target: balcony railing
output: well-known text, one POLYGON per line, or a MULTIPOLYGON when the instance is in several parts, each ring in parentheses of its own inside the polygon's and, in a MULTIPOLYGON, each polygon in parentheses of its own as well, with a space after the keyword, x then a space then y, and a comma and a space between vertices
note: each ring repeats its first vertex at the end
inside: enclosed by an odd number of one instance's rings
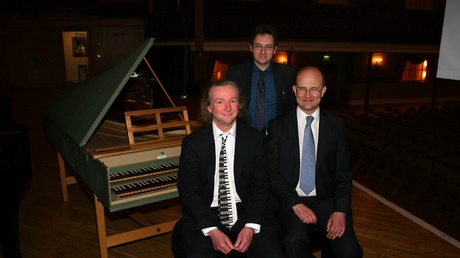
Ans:
MULTIPOLYGON (((287 41, 311 41, 344 42, 390 43, 401 44, 439 44, 441 38, 443 18, 443 12, 411 11, 381 11, 331 7, 312 10, 301 9, 296 11, 284 12, 257 11, 253 10, 238 12, 226 10, 212 11, 204 10, 204 40, 211 41, 223 40, 228 41, 247 41, 250 34, 256 25, 263 23, 271 24, 278 29, 280 40, 287 41)), ((191 40, 194 36, 194 13, 190 12, 179 12, 157 13, 151 16, 146 26, 146 35, 155 37, 159 40, 183 40, 186 33, 191 40)))

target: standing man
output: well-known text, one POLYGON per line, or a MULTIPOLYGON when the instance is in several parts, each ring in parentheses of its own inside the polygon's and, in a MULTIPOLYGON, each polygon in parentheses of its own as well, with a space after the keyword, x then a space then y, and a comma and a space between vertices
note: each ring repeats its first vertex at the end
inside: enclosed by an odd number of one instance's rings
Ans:
POLYGON ((268 25, 259 25, 251 35, 249 47, 253 55, 253 60, 235 65, 231 65, 228 70, 226 75, 226 79, 235 81, 242 91, 242 93, 248 102, 249 124, 260 131, 265 131, 268 122, 279 115, 287 112, 295 106, 295 99, 290 88, 295 84, 296 70, 289 66, 276 63, 271 61, 277 49, 278 37, 276 30, 268 25))
POLYGON ((279 219, 281 231, 281 238, 285 248, 287 257, 291 258, 306 257, 313 257, 310 251, 308 233, 311 226, 316 223, 320 233, 327 239, 328 246, 336 257, 353 258, 362 257, 362 248, 359 244, 354 230, 351 205, 352 172, 344 123, 341 118, 321 109, 319 105, 326 91, 324 76, 317 67, 306 67, 298 72, 296 85, 292 87, 298 106, 288 113, 272 121, 268 128, 268 140, 267 144, 270 174, 272 183, 271 189, 278 202, 277 214, 279 219))
POLYGON ((179 233, 186 258, 240 257, 246 253, 246 257, 269 257, 278 258, 283 256, 276 235, 276 231, 271 229, 272 224, 266 223, 269 181, 268 166, 265 149, 265 135, 250 127, 244 123, 240 123, 237 118, 241 115, 239 111, 244 108, 239 102, 239 92, 237 87, 232 81, 220 81, 213 84, 204 96, 202 103, 201 120, 207 123, 183 139, 178 176, 178 190, 184 208, 184 212, 179 233))

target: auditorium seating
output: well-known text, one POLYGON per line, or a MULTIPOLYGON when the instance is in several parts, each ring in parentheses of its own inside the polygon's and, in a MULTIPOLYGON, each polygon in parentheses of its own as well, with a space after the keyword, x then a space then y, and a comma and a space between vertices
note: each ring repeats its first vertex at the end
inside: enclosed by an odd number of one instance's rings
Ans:
POLYGON ((354 139, 349 140, 355 181, 359 181, 372 187, 371 191, 382 192, 387 191, 398 199, 408 199, 407 205, 427 205, 427 213, 434 213, 438 208, 443 212, 451 211, 451 214, 445 214, 452 224, 458 221, 460 214, 460 104, 444 105, 433 107, 424 104, 420 106, 372 108, 372 112, 362 115, 355 111, 336 112, 345 119, 349 136, 354 139))

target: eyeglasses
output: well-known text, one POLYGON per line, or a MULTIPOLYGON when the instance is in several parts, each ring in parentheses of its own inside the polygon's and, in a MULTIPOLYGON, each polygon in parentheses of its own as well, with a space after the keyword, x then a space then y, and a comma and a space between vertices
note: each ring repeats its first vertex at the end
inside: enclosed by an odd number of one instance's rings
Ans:
POLYGON ((307 91, 308 91, 311 96, 316 96, 320 95, 321 91, 322 91, 322 87, 320 88, 312 88, 308 89, 304 87, 296 87, 296 90, 299 95, 305 95, 307 91))
POLYGON ((267 51, 273 51, 275 47, 272 45, 265 45, 267 46, 259 45, 254 45, 253 48, 254 50, 261 51, 263 49, 265 49, 267 51))

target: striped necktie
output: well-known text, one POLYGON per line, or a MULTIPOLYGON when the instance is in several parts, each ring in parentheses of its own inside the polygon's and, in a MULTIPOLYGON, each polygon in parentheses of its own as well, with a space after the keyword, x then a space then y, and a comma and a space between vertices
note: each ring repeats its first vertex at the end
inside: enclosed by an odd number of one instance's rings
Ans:
POLYGON ((218 195, 219 215, 221 224, 230 229, 234 223, 232 220, 233 217, 232 214, 230 191, 227 162, 228 162, 226 150, 226 142, 228 135, 222 135, 222 145, 219 157, 219 188, 218 195))

